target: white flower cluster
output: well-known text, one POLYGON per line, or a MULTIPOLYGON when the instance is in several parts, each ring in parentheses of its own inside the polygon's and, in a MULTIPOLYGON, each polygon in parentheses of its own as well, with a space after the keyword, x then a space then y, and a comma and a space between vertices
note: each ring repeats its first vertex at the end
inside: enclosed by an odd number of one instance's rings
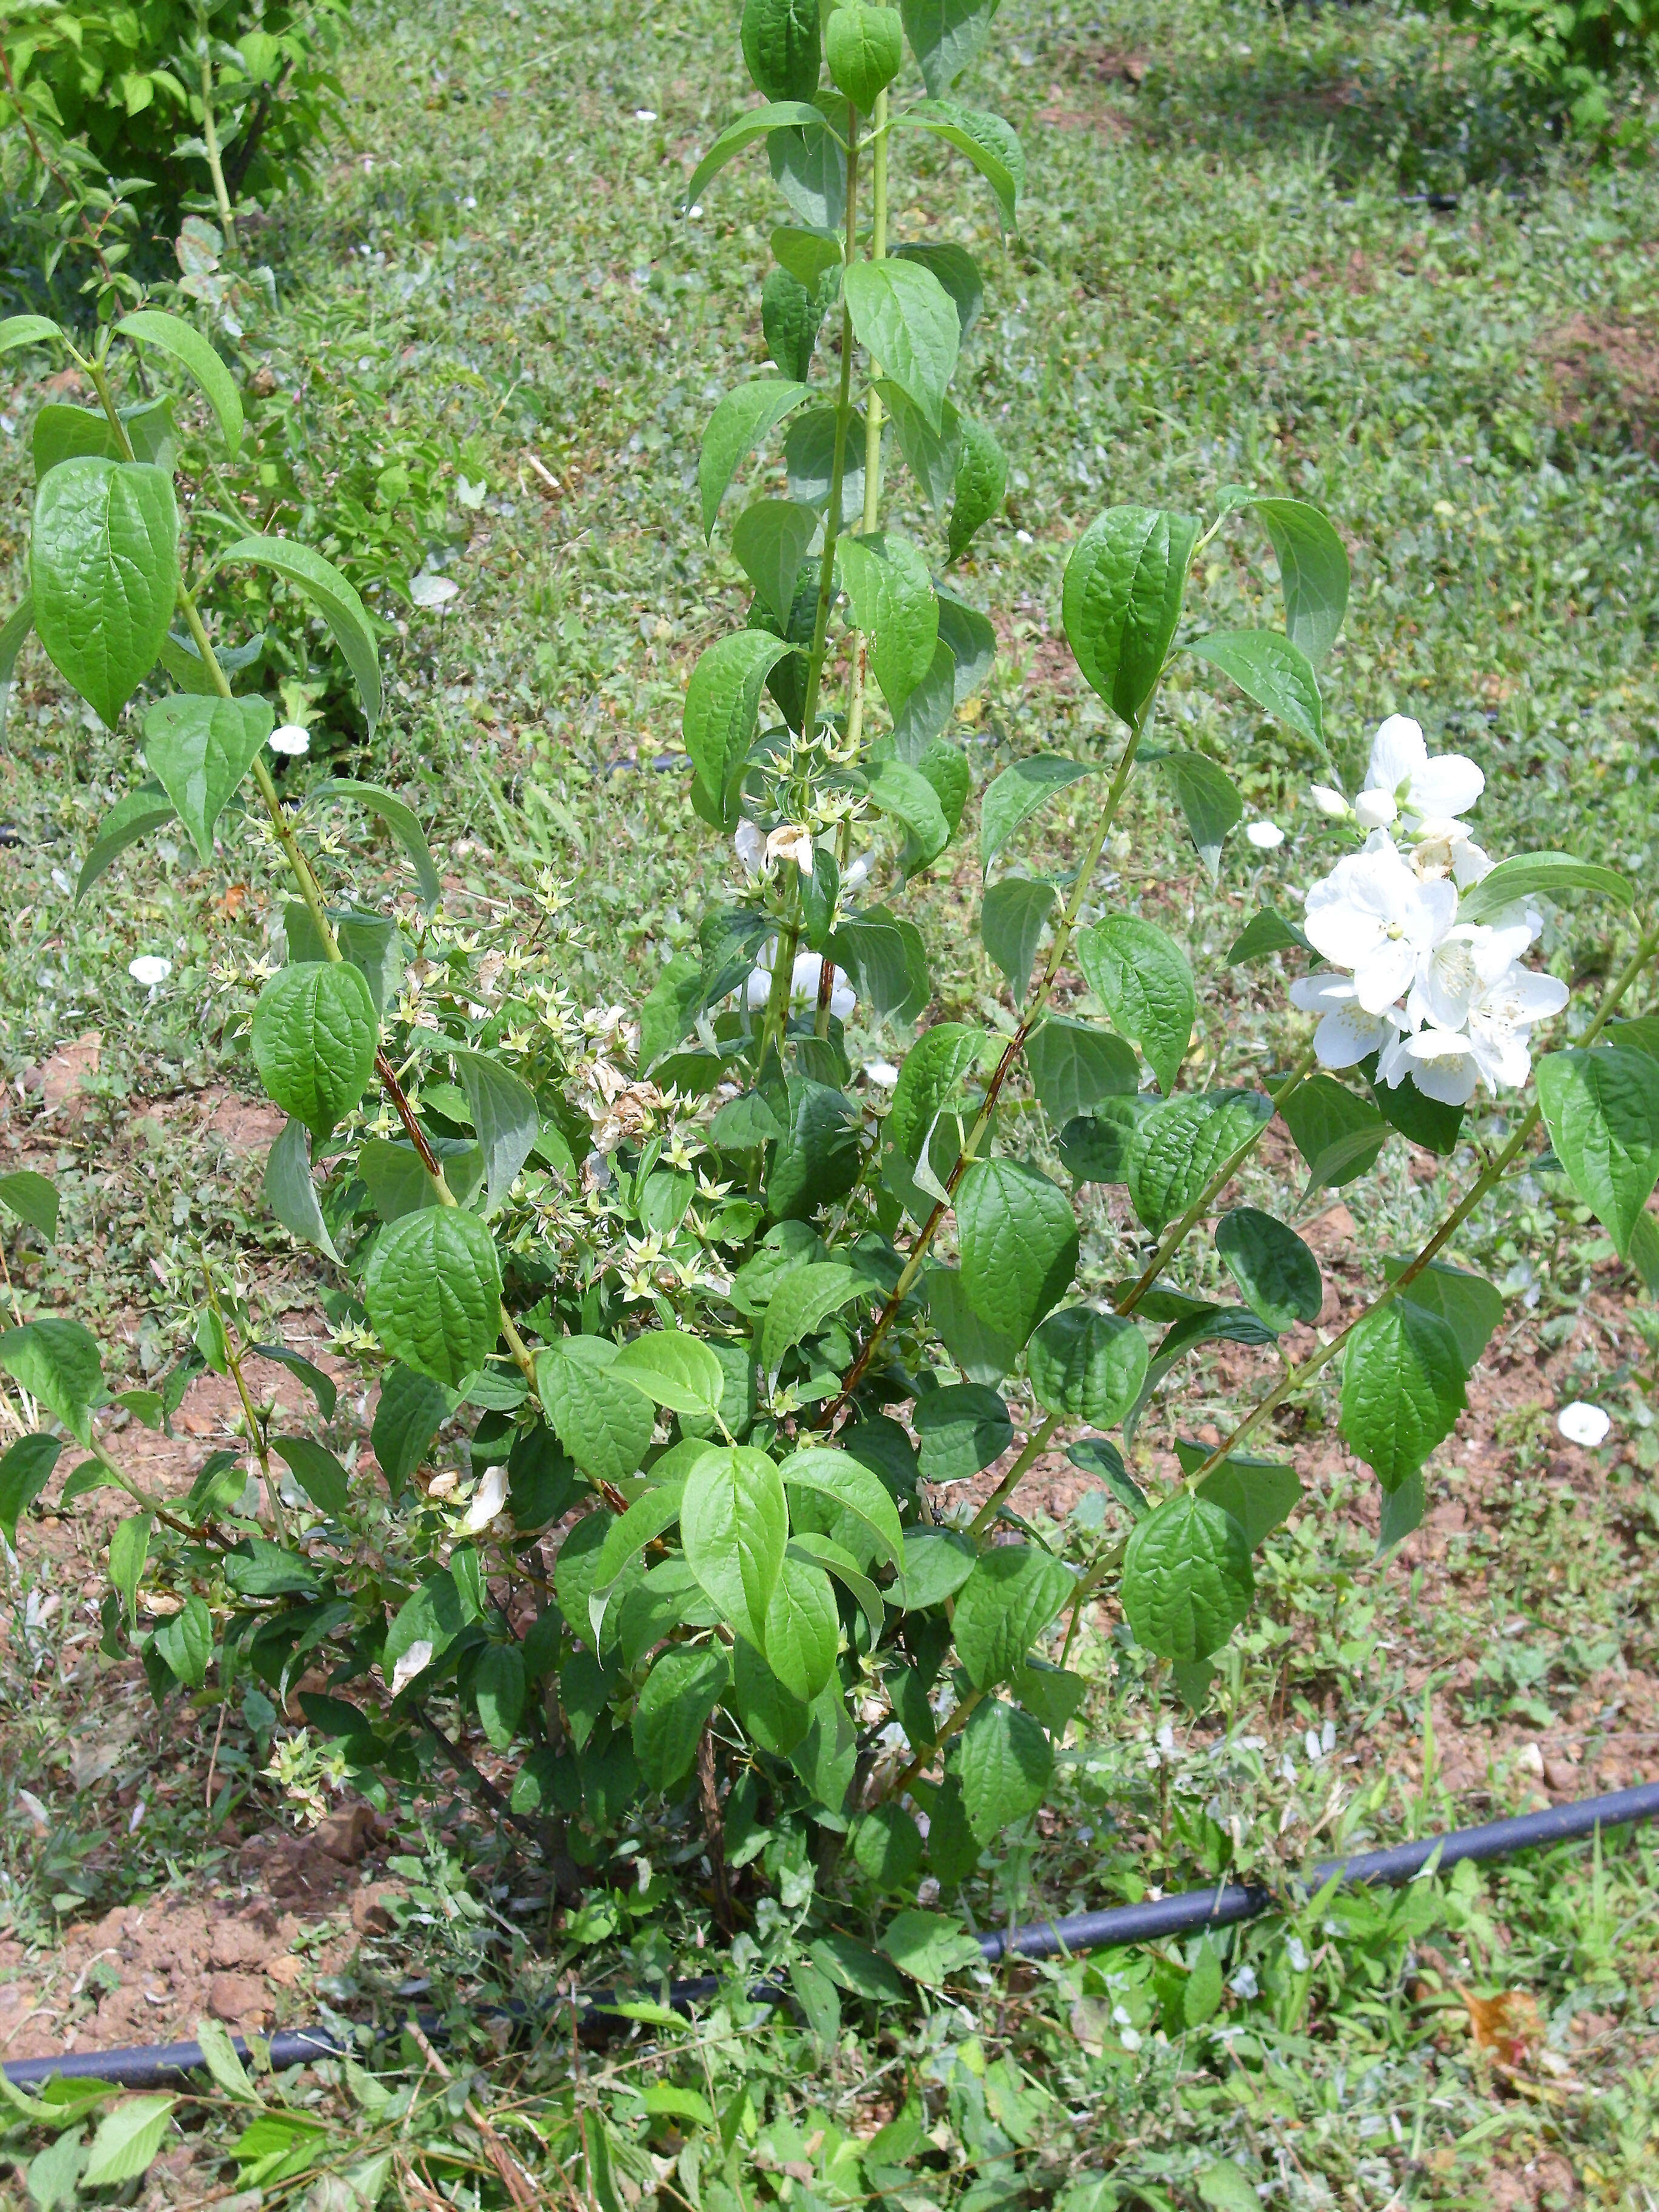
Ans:
POLYGON ((1565 1006, 1565 986, 1520 963, 1542 927, 1537 910, 1522 902, 1486 924, 1457 921, 1461 890, 1487 875, 1494 863, 1471 839, 1462 818, 1485 788, 1482 770, 1461 754, 1429 757, 1419 725, 1397 714, 1384 720, 1374 741, 1364 789, 1352 805, 1332 787, 1314 786, 1313 804, 1327 815, 1352 818, 1368 834, 1362 851, 1345 858, 1305 895, 1305 934, 1334 969, 1300 979, 1290 987, 1293 1004, 1322 1017, 1315 1038, 1316 1056, 1326 1068, 1350 1066, 1376 1053, 1378 1080, 1394 1088, 1408 1079, 1428 1097, 1453 1106, 1467 1103, 1480 1082, 1493 1091, 1525 1084, 1531 1069, 1529 1030, 1565 1006), (1409 849, 1395 842, 1396 824, 1409 849))

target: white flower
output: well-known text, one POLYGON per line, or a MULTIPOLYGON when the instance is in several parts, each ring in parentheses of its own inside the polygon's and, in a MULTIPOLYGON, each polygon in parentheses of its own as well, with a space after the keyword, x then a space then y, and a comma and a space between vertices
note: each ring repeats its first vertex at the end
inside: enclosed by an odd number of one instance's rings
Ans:
POLYGON ((1247 1963, 1242 1966, 1228 1984, 1229 1988, 1243 2001, 1253 2000, 1259 1994, 1259 1981, 1254 1966, 1247 1963))
POLYGON ((1384 826, 1399 813, 1410 836, 1462 835, 1460 817, 1476 804, 1484 788, 1484 773, 1468 757, 1455 753, 1430 758, 1420 726, 1410 718, 1394 714, 1382 722, 1374 739, 1364 789, 1355 811, 1368 828, 1384 826), (1369 794, 1373 812, 1369 818, 1366 811, 1369 794), (1383 811, 1384 799, 1393 803, 1383 811))
POLYGON ((757 824, 745 819, 738 823, 733 840, 738 858, 749 875, 755 877, 763 872, 766 864, 766 841, 764 834, 757 824))
POLYGON ((172 973, 172 964, 167 958, 154 955, 141 955, 129 963, 128 971, 132 979, 142 986, 153 990, 165 981, 172 973))
POLYGON ((488 1528, 503 1509, 507 1494, 507 1477, 504 1467, 497 1463, 487 1468, 464 1516, 463 1528, 468 1534, 477 1534, 488 1528))
MULTIPOLYGON (((821 955, 805 950, 797 955, 791 978, 791 1007, 796 1012, 817 1008, 823 962, 821 955)), ((746 986, 746 1004, 752 1011, 764 1007, 769 998, 777 940, 772 939, 763 946, 746 986)), ((858 1003, 844 969, 833 968, 830 1012, 842 1022, 848 1018, 858 1003)))
POLYGON ((1309 796, 1311 803, 1317 811, 1331 818, 1346 818, 1352 811, 1342 793, 1334 787, 1316 784, 1310 787, 1309 796))
POLYGON ((1421 957, 1431 951, 1456 919, 1456 888, 1445 881, 1420 882, 1384 833, 1376 832, 1360 854, 1346 857, 1306 895, 1306 933, 1315 949, 1337 965, 1352 971, 1358 1005, 1368 1013, 1380 1014, 1411 987, 1421 957))
POLYGON ((434 1655, 434 1645, 430 1640, 422 1639, 412 1643, 395 1663, 390 1686, 393 1697, 397 1696, 408 1683, 420 1674, 430 1663, 434 1655))
POLYGON ((1399 811, 1397 802, 1392 794, 1386 792, 1367 790, 1362 792, 1352 811, 1362 828, 1370 831, 1389 827, 1396 819, 1399 811))
POLYGON ((1285 1947, 1286 1955, 1292 1970, 1299 1973, 1308 1972, 1310 1962, 1305 1947, 1298 1936, 1291 1934, 1287 1939, 1285 1947))
POLYGON ((303 726, 296 724, 285 724, 273 731, 267 741, 271 750, 281 755, 290 757, 302 757, 309 752, 310 744, 308 731, 303 726))
POLYGON ((1497 929, 1471 924, 1454 927, 1425 958, 1406 1005, 1413 1025, 1430 1024, 1453 1030, 1465 1028, 1474 1002, 1507 974, 1531 939, 1525 927, 1497 929))
POLYGON ((897 1084, 900 1071, 892 1064, 884 1060, 873 1060, 865 1065, 864 1073, 866 1078, 872 1085, 884 1089, 894 1089, 897 1084))
POLYGON ((1276 823, 1269 820, 1256 820, 1248 824, 1245 832, 1246 841, 1254 848, 1263 852, 1275 849, 1285 842, 1285 833, 1276 823))
POLYGON ((870 877, 872 862, 871 855, 867 853, 860 856, 851 863, 842 878, 841 889, 849 894, 861 888, 870 877))
POLYGON ((803 825, 784 824, 775 829, 766 836, 765 858, 769 866, 781 858, 793 860, 803 874, 809 876, 814 872, 815 849, 811 831, 803 825))
POLYGON ((416 606, 427 610, 440 609, 459 595, 459 587, 452 579, 424 572, 412 579, 410 587, 410 597, 416 606))
POLYGON ((1322 1015, 1313 1043, 1320 1066, 1334 1069, 1356 1065, 1373 1052, 1382 1050, 1404 1025, 1403 1018, 1392 1007, 1387 1013, 1370 1013, 1358 1005, 1352 978, 1328 971, 1292 981, 1288 993, 1292 1004, 1303 1011, 1322 1015))
POLYGON ((1563 1408, 1558 1417, 1558 1429, 1566 1441, 1589 1449, 1595 1449, 1604 1443, 1611 1427, 1610 1416, 1601 1408, 1587 1402, 1576 1401, 1563 1408))
POLYGON ((646 108, 638 108, 634 112, 634 119, 640 124, 650 124, 658 119, 657 112, 646 108))

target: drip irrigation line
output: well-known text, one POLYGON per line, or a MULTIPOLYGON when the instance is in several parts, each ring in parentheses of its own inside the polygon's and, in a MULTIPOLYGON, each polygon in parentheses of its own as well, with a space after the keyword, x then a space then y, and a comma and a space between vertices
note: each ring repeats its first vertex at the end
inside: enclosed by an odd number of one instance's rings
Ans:
MULTIPOLYGON (((1659 1819, 1659 1782, 1649 1784, 1386 1849, 1322 1863, 1294 1881, 1293 1897, 1304 1900, 1329 1883, 1396 1885, 1467 1862, 1486 1862, 1582 1838, 1604 1828, 1659 1819)), ((1118 1948, 1241 1923, 1286 1905, 1286 1894, 1257 1885, 1223 1885, 986 1934, 977 1940, 988 1964, 1013 1956, 1030 1959, 1118 1948)), ((52 2078, 95 2079, 129 2089, 152 2087, 207 2068, 200 2045, 190 2041, 110 2051, 71 2053, 5 2063, 5 2077, 19 2089, 34 2088, 52 2078)), ((275 2071, 356 2051, 349 2034, 319 2025, 277 2032, 269 2041, 270 2063, 275 2071)), ((710 1976, 670 1984, 669 2001, 676 2010, 688 2010, 718 1996, 720 1978, 710 1976)), ((579 1999, 590 2015, 601 2016, 629 2001, 617 1991, 601 1991, 579 1999)), ((769 1982, 750 1990, 753 2000, 777 2003, 786 1995, 781 1984, 769 1982)), ((442 2030, 437 2015, 422 2013, 418 2023, 428 2036, 442 2030)), ((527 2007, 488 2008, 495 2016, 524 2017, 527 2007)), ((234 2038, 236 2051, 246 2062, 249 2050, 242 2038, 234 2038)))

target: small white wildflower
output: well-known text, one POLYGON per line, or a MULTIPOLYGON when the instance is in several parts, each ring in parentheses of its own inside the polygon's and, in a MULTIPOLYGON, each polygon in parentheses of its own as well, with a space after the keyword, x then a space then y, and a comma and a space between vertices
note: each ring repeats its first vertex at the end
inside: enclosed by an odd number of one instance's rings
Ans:
POLYGON ((1293 1971, 1299 1973, 1308 1972, 1310 1962, 1305 1947, 1298 1936, 1291 1935, 1286 1940, 1286 1954, 1293 1971))
POLYGON ((690 206, 687 211, 689 219, 694 220, 701 218, 703 213, 702 205, 699 203, 690 206))
POLYGON ((884 1060, 874 1060, 866 1064, 864 1071, 866 1079, 873 1085, 884 1089, 895 1089, 899 1079, 899 1069, 892 1064, 884 1060))
POLYGON ((488 1528, 502 1510, 506 1501, 507 1489, 506 1470, 502 1465, 495 1464, 487 1468, 465 1515, 463 1527, 468 1534, 477 1534, 488 1528))
POLYGON ((1316 784, 1310 787, 1309 799, 1317 811, 1331 818, 1346 818, 1352 811, 1346 799, 1339 789, 1327 785, 1316 784))
POLYGON ((638 108, 634 112, 634 118, 636 122, 647 125, 658 119, 657 112, 647 108, 638 108))
POLYGON ((759 876, 766 866, 766 836, 758 826, 745 818, 738 824, 733 841, 737 856, 749 875, 759 876))
POLYGON ((1034 541, 1032 534, 1023 528, 1016 529, 1015 536, 1018 542, 1027 545, 1031 544, 1034 541))
POLYGON ((1229 1988, 1242 2000, 1248 2001, 1254 1999, 1259 1993, 1259 1981, 1254 1966, 1247 1963, 1241 1966, 1228 1984, 1229 1988))
POLYGON ((426 610, 438 610, 459 596, 459 586, 450 578, 423 572, 412 579, 410 587, 410 599, 416 605, 426 610))
POLYGON ((274 730, 267 741, 271 750, 282 756, 299 758, 308 753, 310 747, 309 732, 304 726, 295 724, 285 724, 274 730))
POLYGON ((429 1665, 434 1655, 434 1645, 430 1640, 422 1639, 413 1642, 395 1663, 390 1686, 394 1698, 429 1665))
POLYGON ((132 979, 144 988, 153 990, 167 981, 172 972, 172 963, 167 958, 155 955, 140 955, 129 963, 128 971, 132 979))
POLYGON ((1245 832, 1247 842, 1255 849, 1266 852, 1276 849, 1285 842, 1285 832, 1274 823, 1269 820, 1256 820, 1248 824, 1245 832))
POLYGON ((1477 803, 1484 788, 1484 774, 1469 758, 1455 753, 1430 758, 1420 726, 1409 717, 1393 715, 1383 720, 1374 738, 1364 791, 1355 810, 1368 827, 1382 826, 1400 814, 1410 836, 1462 834, 1461 817, 1477 803), (1394 803, 1375 823, 1365 820, 1366 799, 1372 797, 1379 811, 1383 795, 1394 803))
POLYGON ((1596 1449, 1605 1442, 1611 1427, 1610 1417, 1605 1410, 1585 1401, 1574 1401, 1563 1408, 1558 1417, 1558 1429, 1565 1440, 1587 1449, 1596 1449))

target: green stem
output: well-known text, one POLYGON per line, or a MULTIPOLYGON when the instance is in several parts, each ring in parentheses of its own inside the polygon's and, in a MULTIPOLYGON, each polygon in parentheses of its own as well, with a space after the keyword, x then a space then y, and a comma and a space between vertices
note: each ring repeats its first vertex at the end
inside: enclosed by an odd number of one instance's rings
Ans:
MULTIPOLYGON (((1525 1113, 1511 1137, 1411 1262, 1377 1296, 1364 1310, 1306 1360, 1288 1371, 1188 1479, 1188 1488, 1195 1486, 1249 1440, 1294 1392, 1297 1391, 1333 1361, 1358 1328, 1398 1297, 1426 1269, 1522 1153, 1541 1121, 1541 1109, 1536 1103, 1525 1113)), ((1631 957, 1611 988, 1595 1018, 1577 1044, 1586 1049, 1600 1035, 1632 983, 1659 948, 1659 926, 1643 933, 1631 957)))
POLYGON ((1099 1556, 1080 1580, 1072 1600, 1069 1620, 1058 1663, 1063 1668, 1067 1665, 1079 1630, 1083 1608, 1115 1565, 1121 1565, 1127 1546, 1126 1540, 1110 1547, 1099 1556))
MULTIPOLYGON (((1122 1299, 1116 1302, 1115 1310, 1120 1316, 1129 1314, 1154 1285, 1166 1264, 1260 1143, 1273 1119, 1269 1117, 1231 1153, 1208 1181, 1193 1205, 1165 1234, 1143 1272, 1122 1299)), ((1316 1064, 1314 1048, 1310 1045, 1279 1088, 1270 1094, 1275 1115, 1316 1064)))
MULTIPOLYGON (((823 668, 826 653, 829 614, 834 594, 834 554, 839 533, 847 445, 851 410, 851 383, 855 341, 843 290, 840 378, 830 489, 825 520, 819 587, 801 724, 803 739, 810 744, 815 732, 823 668)), ((851 121, 851 139, 847 155, 847 201, 845 223, 844 266, 850 266, 856 254, 857 123, 855 112, 851 121)))
POLYGON ((246 1423, 250 1443, 257 1458, 271 1514, 277 1542, 286 1547, 288 1541, 287 1526, 276 1480, 272 1474, 264 1432, 244 1378, 233 1324, 228 1321, 221 1304, 204 1255, 202 1265, 209 1301, 219 1324, 229 1366, 246 1423))
POLYGON ((932 1765, 951 1740, 964 1726, 987 1692, 974 1688, 959 1703, 932 1744, 913 1759, 884 1794, 889 1799, 900 1797, 910 1786, 932 1765))
MULTIPOLYGON (((882 401, 875 386, 882 374, 879 363, 871 358, 866 399, 866 421, 862 534, 872 536, 878 527, 881 481, 882 401)), ((888 137, 885 130, 889 95, 884 88, 878 96, 873 115, 871 260, 877 263, 886 258, 888 137)), ((848 750, 855 760, 860 748, 868 671, 868 639, 861 630, 855 635, 849 694, 848 750)))
POLYGON ((946 1197, 936 1203, 914 1243, 895 1289, 887 1299, 835 1399, 818 1415, 811 1425, 821 1430, 830 1426, 858 1387, 921 1271, 934 1238, 968 1166, 973 1162, 996 1109, 1000 1092, 1022 1054, 1029 1036, 1041 1020, 1070 945, 1092 876, 1132 773, 1139 747, 1151 723, 1156 698, 1156 688, 1133 726, 1091 836, 1070 896, 1056 929, 1048 960, 1029 1008, 1001 1056, 960 1156, 945 1181, 946 1197))
POLYGON ((1059 1414, 1051 1414, 1030 1437, 1009 1472, 993 1492, 966 1531, 970 1538, 977 1538, 994 1522, 1001 1509, 1035 1461, 1046 1449, 1059 1422, 1059 1414))
POLYGON ((234 220, 224 176, 215 117, 210 48, 205 16, 198 16, 198 46, 204 125, 203 137, 217 208, 228 244, 235 244, 234 220))

